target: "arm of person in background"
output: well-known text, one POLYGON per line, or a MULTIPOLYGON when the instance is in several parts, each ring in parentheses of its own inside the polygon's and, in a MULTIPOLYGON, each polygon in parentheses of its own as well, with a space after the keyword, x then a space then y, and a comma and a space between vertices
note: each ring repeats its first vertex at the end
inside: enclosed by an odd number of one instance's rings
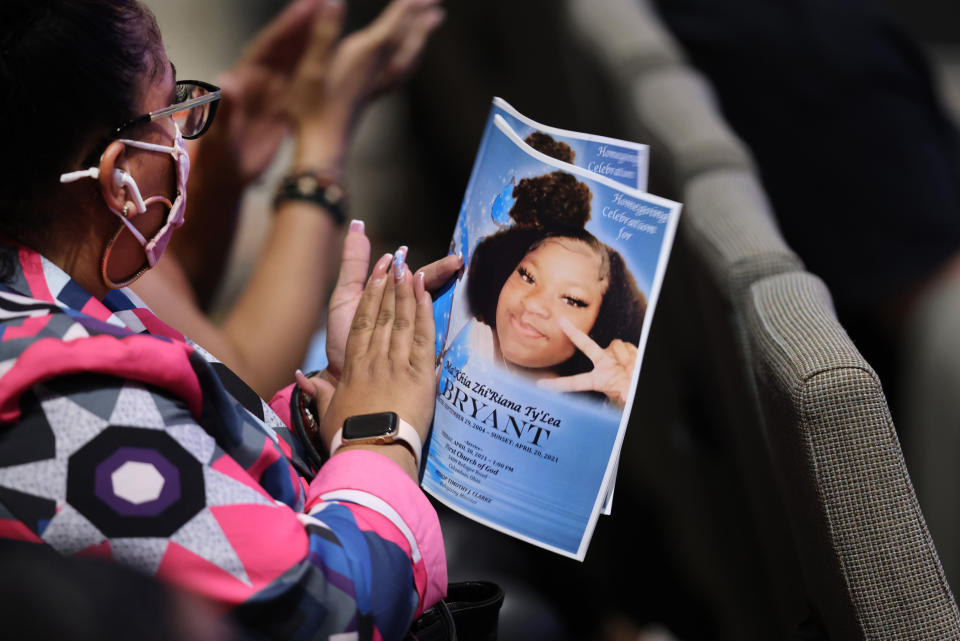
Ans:
POLYGON ((200 307, 206 310, 221 281, 235 234, 239 210, 244 190, 265 172, 291 128, 286 103, 296 72, 316 34, 317 21, 332 19, 321 13, 325 0, 299 0, 291 3, 258 33, 232 68, 216 78, 223 95, 214 124, 203 137, 189 142, 192 167, 188 187, 190 209, 183 226, 173 238, 167 255, 175 257, 179 276, 192 290, 200 307))
MULTIPOLYGON (((293 127, 295 150, 291 172, 316 171, 340 180, 345 153, 358 117, 373 98, 401 83, 411 71, 428 37, 444 17, 437 0, 393 0, 370 26, 339 40, 345 6, 338 0, 298 0, 261 33, 232 76, 240 91, 227 80, 226 117, 207 146, 196 148, 198 197, 191 191, 188 219, 172 252, 134 287, 157 315, 221 359, 264 398, 291 380, 293 371, 301 363, 322 312, 332 274, 338 230, 329 212, 312 202, 284 201, 277 209, 259 259, 243 292, 219 324, 214 324, 200 308, 218 283, 231 237, 241 189, 266 168, 287 128, 293 127), (280 113, 264 104, 282 105, 280 113), (310 26, 304 39, 303 22, 310 26)), ((360 221, 351 225, 349 237, 364 237, 360 221)))

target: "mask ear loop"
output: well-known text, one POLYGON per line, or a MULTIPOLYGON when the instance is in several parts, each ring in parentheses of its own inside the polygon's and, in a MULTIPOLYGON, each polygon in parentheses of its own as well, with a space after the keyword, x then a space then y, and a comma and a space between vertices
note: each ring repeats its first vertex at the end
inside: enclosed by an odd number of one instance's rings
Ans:
MULTIPOLYGON (((137 280, 155 264, 152 247, 148 247, 148 242, 127 216, 127 205, 122 212, 110 209, 120 218, 121 223, 106 245, 101 261, 100 272, 102 282, 111 289, 118 289, 128 286, 137 280), (108 275, 108 264, 113 247, 125 227, 132 233, 144 249, 146 256, 146 262, 133 276, 119 283, 112 280, 108 275)), ((172 210, 173 204, 168 198, 161 196, 154 196, 144 200, 134 179, 125 171, 115 168, 113 172, 113 178, 116 185, 126 187, 136 207, 138 215, 144 213, 149 205, 160 201, 172 210)), ((88 169, 64 173, 60 177, 60 183, 71 183, 86 178, 99 179, 99 167, 92 167, 88 169)), ((125 144, 147 150, 177 154, 177 148, 138 141, 122 140, 125 144)), ((170 223, 166 222, 160 231, 167 228, 170 223)))
MULTIPOLYGON (((141 195, 138 185, 128 173, 119 169, 114 169, 114 180, 116 185, 125 187, 136 206, 138 214, 145 213, 148 206, 158 202, 163 204, 171 211, 174 205, 171 200, 161 195, 152 196, 144 200, 141 195)), ((153 267, 159 259, 155 254, 155 241, 170 227, 171 223, 168 219, 149 242, 145 238, 126 216, 121 216, 121 220, 135 236, 145 252, 149 268, 153 267)), ((141 141, 121 139, 123 143, 133 147, 157 152, 173 154, 177 160, 178 172, 181 161, 180 156, 187 153, 182 148, 154 144, 141 141)), ((184 196, 178 186, 177 198, 183 198, 184 196)), ((177 133, 178 139, 182 141, 178 128, 177 133)))
POLYGON ((129 286, 140 278, 150 267, 149 262, 145 262, 143 266, 129 278, 121 282, 116 282, 111 279, 108 274, 108 265, 112 250, 119 236, 125 228, 125 225, 121 223, 106 245, 102 256, 100 274, 102 282, 110 289, 118 289, 129 286))
MULTIPOLYGON (((143 236, 127 217, 127 204, 124 208, 121 218, 121 223, 108 242, 101 260, 101 278, 104 284, 110 288, 117 289, 128 286, 136 281, 148 270, 156 264, 153 254, 153 248, 145 240, 143 236), (108 266, 109 258, 115 243, 125 227, 139 240, 145 254, 146 262, 133 276, 119 283, 112 280, 108 275, 108 266)), ((162 196, 155 196, 146 200, 143 209, 148 205, 158 202, 162 203, 171 208, 172 204, 168 199, 162 196)), ((134 183, 133 188, 137 199, 141 199, 134 183)), ((168 226, 167 222, 164 227, 168 226)))
MULTIPOLYGON (((127 204, 122 212, 118 212, 121 222, 116 231, 106 245, 101 261, 101 279, 106 286, 113 289, 118 289, 128 286, 137 280, 156 263, 152 246, 127 216, 127 204), (112 280, 108 275, 108 264, 113 247, 124 228, 128 229, 138 241, 145 253, 146 261, 142 267, 128 279, 118 283, 112 280)), ((173 203, 164 196, 153 196, 145 200, 141 196, 138 185, 128 173, 115 168, 114 173, 114 180, 117 185, 126 187, 128 194, 133 201, 138 214, 145 213, 149 205, 158 202, 163 204, 172 209, 173 203)), ((83 175, 77 177, 97 177, 91 175, 95 168, 85 172, 74 172, 83 175)), ((164 228, 170 224, 165 222, 164 228)))

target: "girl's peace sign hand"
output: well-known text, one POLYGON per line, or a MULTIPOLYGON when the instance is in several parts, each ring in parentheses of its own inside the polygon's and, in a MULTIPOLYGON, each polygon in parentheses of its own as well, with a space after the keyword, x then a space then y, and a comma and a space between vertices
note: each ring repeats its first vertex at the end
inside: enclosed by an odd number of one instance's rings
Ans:
POLYGON ((537 384, 541 388, 565 392, 586 391, 600 391, 620 407, 624 408, 630 389, 634 366, 639 349, 631 343, 617 339, 613 340, 605 350, 582 331, 565 318, 561 317, 558 321, 558 325, 576 347, 588 357, 595 366, 591 371, 570 376, 539 380, 537 384))

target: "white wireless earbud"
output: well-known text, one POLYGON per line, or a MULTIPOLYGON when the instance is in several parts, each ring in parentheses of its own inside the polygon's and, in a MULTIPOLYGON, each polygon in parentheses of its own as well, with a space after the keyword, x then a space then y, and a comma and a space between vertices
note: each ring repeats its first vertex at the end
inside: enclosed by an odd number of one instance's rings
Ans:
POLYGON ((132 179, 129 174, 121 169, 115 168, 113 172, 114 183, 116 187, 121 187, 125 185, 130 183, 132 179))
POLYGON ((138 186, 132 176, 122 169, 114 168, 113 172, 114 184, 118 187, 125 187, 127 190, 137 209, 138 213, 144 213, 146 210, 146 205, 143 200, 138 186))

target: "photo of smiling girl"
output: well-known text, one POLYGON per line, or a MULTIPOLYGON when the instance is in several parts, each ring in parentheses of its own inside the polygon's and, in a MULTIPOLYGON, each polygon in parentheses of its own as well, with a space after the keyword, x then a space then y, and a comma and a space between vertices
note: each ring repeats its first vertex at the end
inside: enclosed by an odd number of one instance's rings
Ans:
POLYGON ((483 350, 494 363, 513 373, 537 380, 539 387, 566 392, 591 392, 623 408, 628 395, 646 308, 646 297, 638 288, 619 254, 583 228, 590 217, 591 189, 567 172, 557 171, 550 174, 520 180, 513 191, 514 204, 509 213, 515 224, 482 239, 474 249, 467 280, 467 301, 473 319, 471 344, 487 346, 483 350))
POLYGON ((450 251, 464 260, 459 279, 435 298, 437 403, 421 486, 434 498, 468 518, 535 545, 583 561, 599 515, 611 513, 621 445, 628 430, 647 339, 679 217, 680 204, 645 192, 648 150, 645 145, 542 126, 521 115, 503 101, 495 98, 453 230, 450 251))

